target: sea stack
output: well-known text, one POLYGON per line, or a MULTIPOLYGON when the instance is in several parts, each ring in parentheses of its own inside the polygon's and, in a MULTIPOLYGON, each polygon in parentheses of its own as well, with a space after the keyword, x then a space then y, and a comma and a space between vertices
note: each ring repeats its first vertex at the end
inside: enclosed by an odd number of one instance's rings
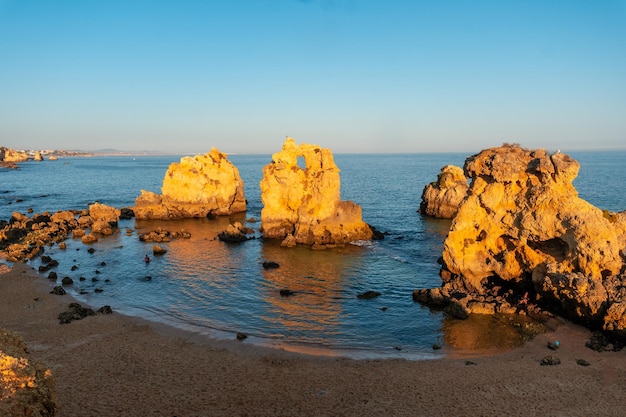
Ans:
POLYGON ((261 227, 264 237, 277 239, 320 247, 327 247, 359 240, 368 240, 372 238, 372 230, 362 219, 361 207, 353 202, 340 200, 340 171, 334 162, 332 153, 329 149, 309 144, 296 145, 295 139, 287 137, 281 150, 273 155, 271 163, 263 167, 263 177, 260 184, 263 207, 261 214, 261 227))
POLYGON ((528 150, 514 144, 485 150, 467 159, 463 171, 471 180, 468 194, 460 206, 444 244, 442 276, 443 286, 432 294, 417 294, 418 301, 444 297, 471 313, 514 312, 519 302, 529 295, 531 300, 573 320, 616 333, 621 337, 626 336, 626 277, 625 273, 626 212, 613 213, 596 207, 579 197, 572 183, 578 174, 580 163, 563 153, 548 154, 544 149, 528 150))
POLYGON ((461 203, 466 196, 469 187, 468 180, 465 176, 462 168, 452 165, 447 165, 442 168, 437 180, 429 184, 424 188, 421 199, 420 212, 425 215, 437 218, 451 219, 455 216, 461 203))
POLYGON ((140 195, 136 200, 133 209, 136 219, 171 219, 205 217, 209 215, 226 215, 246 211, 246 202, 244 194, 244 184, 236 167, 228 160, 227 155, 214 148, 209 153, 192 157, 188 156, 182 158, 179 163, 172 163, 169 167, 164 178, 161 195, 142 190, 140 195))

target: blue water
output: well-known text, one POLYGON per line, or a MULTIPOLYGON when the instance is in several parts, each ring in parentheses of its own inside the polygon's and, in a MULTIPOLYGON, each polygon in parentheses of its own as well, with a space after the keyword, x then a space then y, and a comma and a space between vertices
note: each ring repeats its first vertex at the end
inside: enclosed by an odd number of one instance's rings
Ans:
MULTIPOLYGON (((447 339, 449 325, 441 314, 413 302, 411 295, 413 288, 440 286, 438 259, 450 221, 425 218, 417 213, 424 185, 435 180, 440 168, 447 164, 462 165, 467 154, 348 155, 338 154, 334 158, 341 171, 341 199, 354 201, 362 206, 364 220, 387 234, 385 240, 335 250, 313 251, 305 247, 286 249, 274 242, 262 241, 258 232, 261 222, 247 222, 255 230, 257 239, 234 245, 218 241, 215 236, 234 220, 260 219, 261 205, 259 185, 263 166, 270 162, 271 155, 232 155, 228 158, 237 166, 244 181, 248 213, 213 220, 193 219, 166 222, 121 220, 118 232, 91 245, 96 251, 91 255, 79 240, 68 239, 66 251, 52 245, 45 251, 60 263, 56 270, 60 278, 70 276, 75 282, 69 291, 79 300, 95 307, 108 304, 116 311, 161 322, 219 338, 233 338, 236 332, 247 333, 247 342, 322 354, 340 354, 358 357, 432 357, 442 354, 432 349, 433 344, 447 339), (140 242, 137 235, 160 226, 173 231, 186 228, 193 237, 162 244, 169 251, 146 266, 141 259, 152 250, 152 244, 140 242), (379 291, 381 296, 371 300, 358 300, 356 295, 367 290, 379 291), (279 262, 280 268, 266 271, 261 265, 264 260, 279 262), (280 297, 279 289, 290 289, 296 293, 291 297, 280 297)), ((118 207, 132 206, 141 189, 158 192, 169 163, 180 161, 180 156, 108 157, 74 158, 20 164, 20 170, 0 171, 0 219, 8 220, 14 210, 25 214, 30 207, 36 212, 86 208, 95 201, 118 207)), ((601 208, 616 211, 626 210, 626 195, 620 182, 626 173, 626 152, 589 152, 571 154, 583 167, 574 183, 581 197, 601 208)))

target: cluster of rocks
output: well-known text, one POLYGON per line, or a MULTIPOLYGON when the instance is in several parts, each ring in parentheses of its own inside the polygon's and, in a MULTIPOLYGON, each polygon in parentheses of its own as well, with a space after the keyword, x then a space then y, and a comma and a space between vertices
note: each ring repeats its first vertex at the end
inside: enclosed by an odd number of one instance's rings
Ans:
POLYGON ((251 235, 254 235, 254 230, 250 228, 244 226, 239 222, 234 222, 236 223, 229 224, 226 229, 219 233, 218 236, 219 240, 232 243, 236 243, 252 239, 251 235))
POLYGON ((120 210, 98 203, 91 204, 88 210, 76 211, 60 211, 53 214, 46 212, 39 214, 35 214, 30 217, 15 211, 9 221, 0 221, 0 251, 6 253, 7 260, 14 262, 19 262, 34 258, 42 253, 45 247, 56 243, 63 247, 63 241, 71 236, 80 238, 85 243, 91 243, 97 240, 95 233, 106 235, 112 233, 117 224, 119 217, 120 210))
POLYGON ((159 227, 155 229, 145 233, 139 234, 139 240, 145 242, 158 242, 156 243, 168 242, 174 239, 178 239, 180 238, 187 239, 191 237, 191 233, 184 228, 178 231, 172 231, 159 227))
POLYGON ((71 321, 80 320, 86 317, 96 315, 96 313, 101 314, 112 314, 112 310, 110 306, 106 305, 102 307, 95 311, 88 307, 84 307, 78 303, 70 303, 66 311, 62 312, 58 315, 58 319, 60 324, 67 324, 71 322, 71 321))
MULTIPOLYGON (((485 150, 467 159, 462 172, 471 182, 452 219, 451 227, 444 244, 441 273, 442 284, 440 288, 416 290, 413 295, 416 301, 443 308, 456 317, 465 317, 470 314, 485 314, 548 310, 595 329, 601 329, 615 340, 626 341, 626 212, 612 213, 600 209, 579 198, 572 182, 578 174, 579 163, 564 153, 549 154, 544 150, 526 150, 514 144, 485 150)), ((437 213, 436 204, 444 206, 440 213, 452 213, 450 199, 438 198, 444 195, 458 195, 465 189, 463 180, 456 175, 445 179, 443 169, 438 184, 440 192, 424 191, 422 206, 424 213, 437 213), (446 188, 459 187, 457 194, 446 188)))

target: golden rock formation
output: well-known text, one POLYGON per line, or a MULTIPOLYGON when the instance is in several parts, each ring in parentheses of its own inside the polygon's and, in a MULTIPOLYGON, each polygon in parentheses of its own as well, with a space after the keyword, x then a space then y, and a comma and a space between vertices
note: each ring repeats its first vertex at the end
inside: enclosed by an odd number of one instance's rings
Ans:
POLYGON ((7 416, 42 416, 53 417, 57 412, 55 383, 51 371, 42 364, 32 359, 24 343, 17 335, 0 329, 0 415, 7 416))
POLYGON ((536 273, 536 279, 542 279, 546 272, 557 273, 579 272, 596 280, 605 276, 618 274, 623 266, 623 259, 619 252, 626 246, 626 213, 606 213, 580 198, 572 183, 578 174, 579 163, 565 154, 558 153, 550 155, 544 150, 529 151, 516 146, 504 146, 485 150, 465 161, 465 171, 471 179, 469 194, 460 207, 444 245, 443 257, 447 269, 454 274, 462 275, 467 288, 481 293, 484 279, 494 275, 507 280, 514 280, 526 274, 536 273))
POLYGON ((447 165, 441 169, 437 181, 429 184, 424 188, 421 199, 420 210, 422 214, 438 218, 452 219, 455 216, 462 201, 466 197, 468 189, 468 180, 465 176, 462 168, 451 165, 447 165))
POLYGON ((28 160, 28 154, 23 151, 18 151, 10 148, 0 147, 0 162, 11 163, 24 162, 28 160))
POLYGON ((161 195, 142 190, 140 195, 136 200, 134 210, 136 219, 171 219, 201 217, 205 217, 210 214, 219 215, 225 215, 246 211, 246 205, 244 190, 244 185, 237 168, 228 160, 226 155, 214 148, 208 154, 191 157, 183 157, 179 163, 172 163, 169 167, 164 178, 161 195))
POLYGON ((296 145, 294 138, 287 138, 281 150, 272 156, 272 162, 263 168, 263 177, 260 184, 263 207, 261 214, 262 230, 265 237, 283 239, 293 236, 298 243, 320 246, 328 246, 347 243, 357 240, 368 240, 372 238, 372 230, 363 220, 360 206, 350 201, 340 201, 340 172, 329 149, 309 144, 296 145), (298 160, 302 156, 305 167, 298 166, 298 160))

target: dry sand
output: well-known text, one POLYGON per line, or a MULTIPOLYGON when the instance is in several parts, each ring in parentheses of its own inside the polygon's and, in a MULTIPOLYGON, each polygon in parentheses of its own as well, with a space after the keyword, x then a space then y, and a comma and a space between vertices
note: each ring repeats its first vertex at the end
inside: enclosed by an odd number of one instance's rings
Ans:
POLYGON ((28 265, 16 265, 10 273, 0 274, 0 327, 14 331, 24 339, 34 357, 51 368, 56 379, 59 413, 61 417, 118 416, 483 416, 626 416, 626 351, 598 353, 584 347, 590 332, 567 322, 553 333, 543 334, 518 349, 494 356, 473 358, 469 366, 466 357, 419 361, 393 360, 357 360, 306 356, 253 346, 245 342, 231 341, 222 342, 117 314, 92 316, 60 326, 57 317, 73 299, 50 294, 51 285, 28 265), (540 366, 541 358, 551 354, 557 355, 562 363, 556 366, 540 366), (547 341, 559 339, 562 347, 556 352, 547 349, 547 341), (580 366, 575 361, 582 358, 590 362, 590 366, 580 366))

